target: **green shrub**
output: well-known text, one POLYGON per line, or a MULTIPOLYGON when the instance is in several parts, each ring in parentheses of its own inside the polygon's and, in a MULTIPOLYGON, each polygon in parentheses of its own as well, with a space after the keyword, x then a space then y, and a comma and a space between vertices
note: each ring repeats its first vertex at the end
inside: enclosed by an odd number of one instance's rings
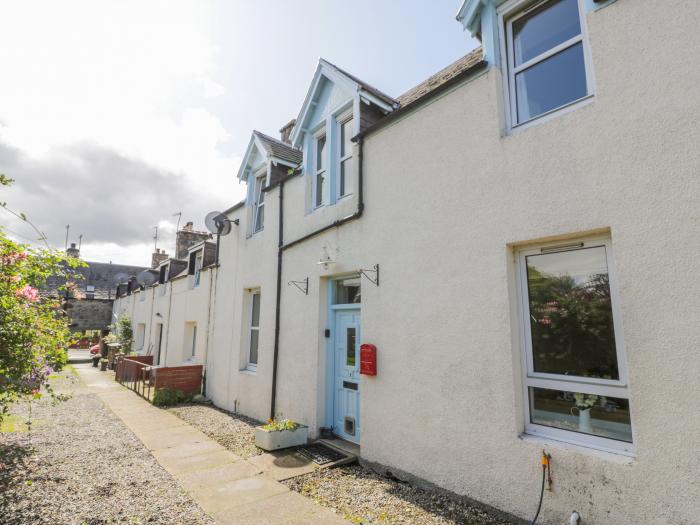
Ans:
POLYGON ((157 406, 170 406, 190 401, 192 396, 182 391, 165 388, 160 388, 154 393, 153 404, 157 406))

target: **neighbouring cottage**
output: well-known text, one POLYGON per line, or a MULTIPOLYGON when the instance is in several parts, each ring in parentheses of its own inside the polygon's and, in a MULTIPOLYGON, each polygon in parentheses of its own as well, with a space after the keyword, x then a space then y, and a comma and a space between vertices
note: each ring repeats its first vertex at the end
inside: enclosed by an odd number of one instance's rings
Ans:
POLYGON ((297 118, 282 129, 280 140, 254 131, 237 177, 248 187, 247 199, 225 211, 232 230, 209 249, 214 261, 192 247, 187 258, 160 263, 159 282, 146 290, 130 289, 115 302, 115 311, 129 311, 144 327, 145 341, 169 362, 196 362, 206 365, 206 394, 216 405, 260 419, 279 413, 309 425, 313 437, 324 427, 361 447, 361 457, 406 477, 464 495, 523 518, 532 517, 540 482, 542 449, 553 456, 553 481, 539 523, 566 523, 575 508, 588 524, 695 523, 700 512, 697 398, 700 281, 695 279, 700 228, 700 99, 695 93, 700 77, 697 67, 699 3, 679 0, 669 10, 650 0, 559 0, 531 1, 465 0, 457 18, 484 45, 396 99, 321 59, 297 118), (376 375, 361 374, 361 360, 372 361, 372 346, 360 353, 363 342, 376 347, 376 375))
MULTIPOLYGON (((76 269, 76 275, 71 288, 67 291, 65 279, 54 276, 48 278, 46 283, 41 293, 64 298, 65 309, 70 318, 70 330, 75 334, 81 334, 98 333, 108 329, 113 322, 113 302, 115 298, 115 284, 122 279, 127 279, 134 276, 147 268, 137 266, 87 261, 86 265, 76 269)), ((65 252, 71 257, 80 258, 80 251, 74 242, 65 252)))

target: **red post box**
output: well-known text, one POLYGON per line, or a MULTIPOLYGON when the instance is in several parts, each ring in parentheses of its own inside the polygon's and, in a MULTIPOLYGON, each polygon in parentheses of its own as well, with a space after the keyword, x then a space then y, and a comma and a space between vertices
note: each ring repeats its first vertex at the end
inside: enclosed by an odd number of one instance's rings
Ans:
POLYGON ((371 344, 362 344, 360 348, 360 374, 372 376, 376 376, 377 372, 377 367, 376 356, 377 350, 375 345, 371 344))

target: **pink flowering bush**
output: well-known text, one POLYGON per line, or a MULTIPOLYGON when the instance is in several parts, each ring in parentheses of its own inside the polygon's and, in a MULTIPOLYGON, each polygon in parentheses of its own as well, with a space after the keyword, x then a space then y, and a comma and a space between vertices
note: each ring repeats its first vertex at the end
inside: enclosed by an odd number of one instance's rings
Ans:
POLYGON ((0 421, 7 412, 10 402, 22 396, 39 397, 42 386, 50 390, 48 379, 53 372, 61 369, 67 361, 66 349, 70 340, 69 319, 63 310, 63 304, 58 297, 42 297, 39 291, 49 276, 55 275, 70 278, 75 267, 84 263, 57 252, 21 245, 9 240, 0 227, 0 421))
MULTIPOLYGON (((21 288, 15 291, 15 295, 19 298, 21 298, 29 302, 35 302, 39 300, 39 293, 37 289, 27 284, 21 288)), ((17 275, 13 277, 18 277, 17 275)))

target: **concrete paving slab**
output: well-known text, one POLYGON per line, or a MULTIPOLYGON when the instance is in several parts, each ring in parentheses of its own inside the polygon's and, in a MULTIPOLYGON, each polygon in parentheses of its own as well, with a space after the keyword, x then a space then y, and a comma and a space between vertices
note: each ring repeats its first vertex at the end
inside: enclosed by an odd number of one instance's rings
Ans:
POLYGON ((184 421, 161 420, 143 419, 121 418, 128 427, 133 430, 139 429, 137 430, 144 432, 154 431, 159 429, 168 430, 188 426, 184 421))
POLYGON ((318 468, 311 460, 296 452, 290 451, 274 451, 276 452, 267 453, 250 458, 248 461, 257 466, 269 476, 278 481, 280 481, 312 472, 318 468))
POLYGON ((223 525, 326 525, 344 524, 347 522, 328 509, 316 505, 308 506, 309 500, 295 492, 289 492, 270 497, 250 504, 246 504, 236 508, 235 512, 225 511, 213 514, 212 517, 219 523, 223 525))
POLYGON ((199 488, 188 491, 206 512, 213 514, 229 510, 241 505, 261 501, 273 496, 290 491, 287 487, 261 473, 260 475, 236 480, 208 487, 199 488))
POLYGON ((240 460, 232 463, 223 464, 212 468, 193 470, 185 472, 174 472, 172 473, 181 483, 183 487, 192 490, 203 488, 213 485, 219 485, 228 482, 255 476, 262 473, 258 468, 246 461, 240 460))
MULTIPOLYGON (((183 456, 204 454, 208 452, 225 450, 222 446, 211 440, 188 444, 183 444, 178 446, 152 451, 153 456, 159 461, 183 456)), ((231 453, 231 455, 239 459, 238 457, 231 453)))
POLYGON ((173 429, 164 429, 146 432, 140 432, 136 434, 150 451, 175 447, 181 445, 203 442, 209 439, 206 435, 193 429, 189 429, 184 427, 173 429))
POLYGON ((219 466, 233 463, 239 461, 237 457, 224 450, 213 450, 202 453, 193 455, 178 455, 159 459, 159 461, 167 470, 173 474, 184 473, 199 470, 204 470, 219 466))

